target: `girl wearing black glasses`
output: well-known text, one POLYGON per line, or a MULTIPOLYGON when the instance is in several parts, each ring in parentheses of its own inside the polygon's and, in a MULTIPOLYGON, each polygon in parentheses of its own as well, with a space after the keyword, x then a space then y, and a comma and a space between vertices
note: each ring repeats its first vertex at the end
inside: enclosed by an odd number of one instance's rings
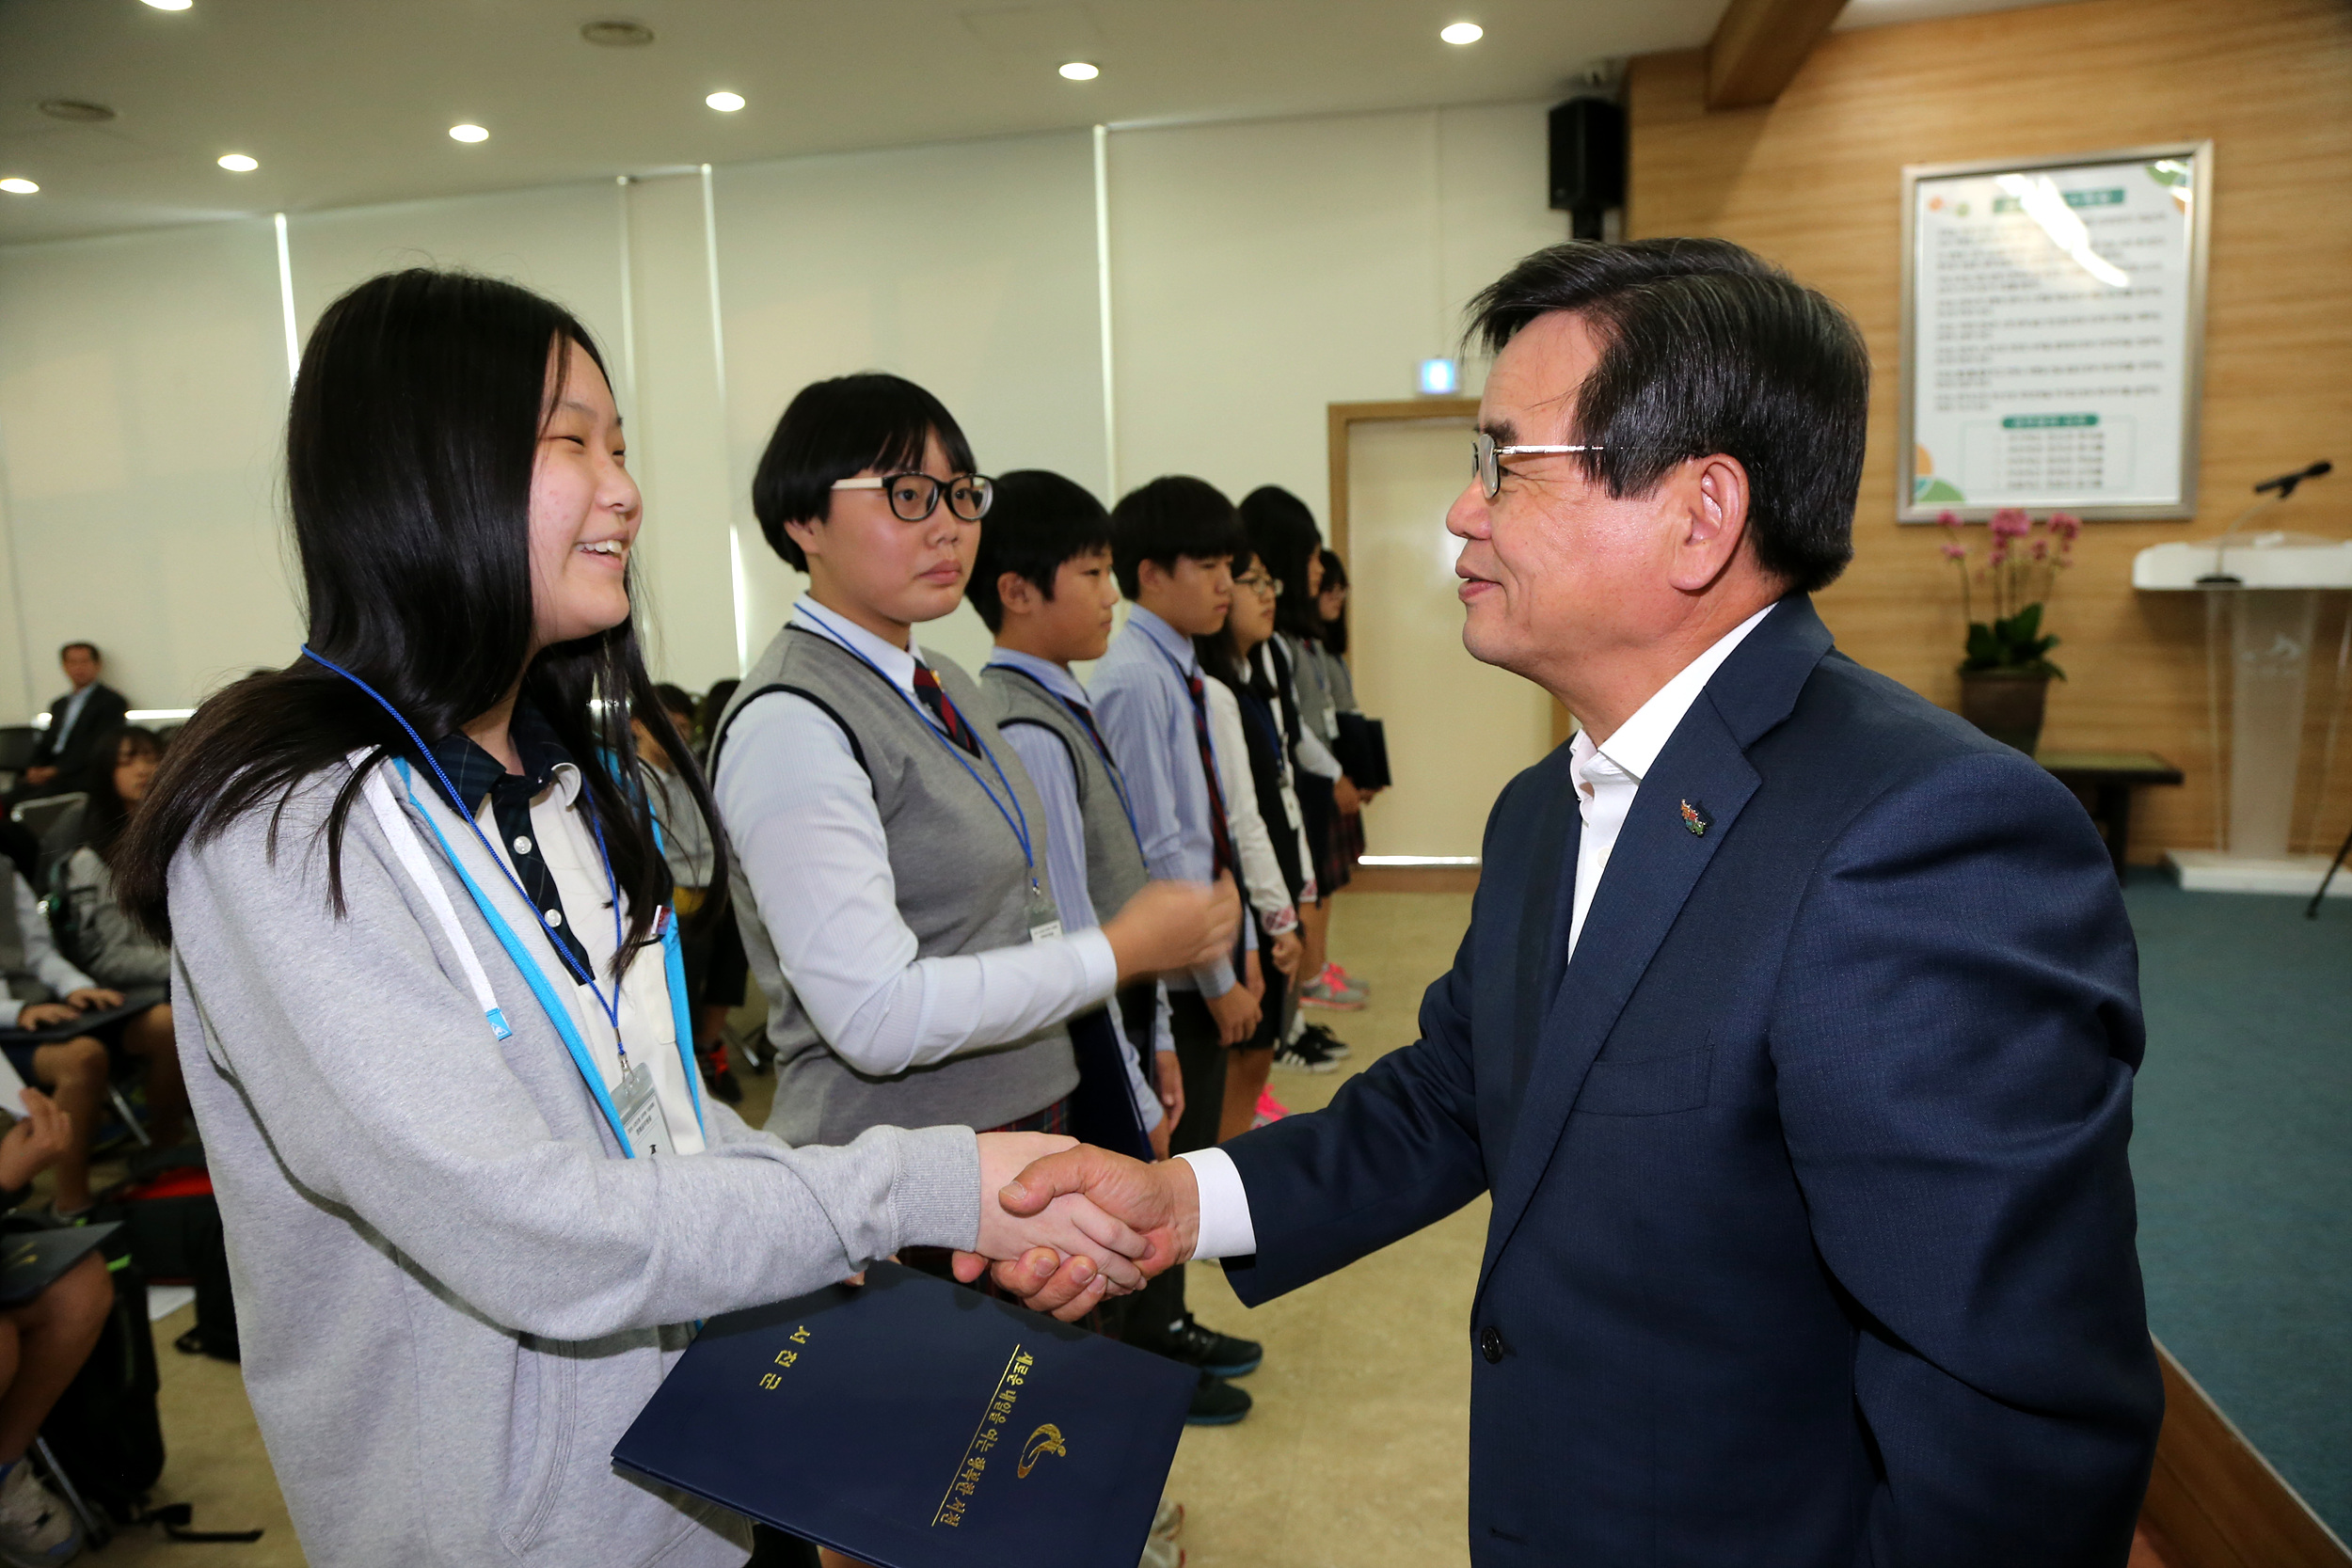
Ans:
POLYGON ((1234 918, 1227 900, 1184 883, 1150 883, 1099 929, 1062 935, 1048 876, 1043 810, 1016 755, 995 731, 993 705, 961 668, 918 644, 914 628, 949 613, 962 596, 992 494, 955 420, 930 392, 898 376, 869 372, 810 385, 786 409, 755 476, 752 498, 767 541, 810 585, 745 680, 716 731, 710 770, 735 858, 735 895, 752 970, 767 995, 778 1081, 769 1128, 791 1142, 846 1140, 873 1126, 955 1122, 980 1130, 1062 1131, 1078 1073, 1065 1020, 1105 1003, 1119 984, 1205 960, 1231 941, 1234 918))

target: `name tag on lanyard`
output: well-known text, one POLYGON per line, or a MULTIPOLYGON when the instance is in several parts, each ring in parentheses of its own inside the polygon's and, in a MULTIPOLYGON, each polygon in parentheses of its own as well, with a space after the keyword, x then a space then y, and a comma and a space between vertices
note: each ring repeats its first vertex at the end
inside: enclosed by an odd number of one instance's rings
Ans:
POLYGON ((1058 938, 1064 933, 1057 908, 1051 896, 1034 883, 1027 896, 1025 922, 1030 941, 1039 942, 1058 938))
POLYGON ((641 1157, 675 1152, 670 1126, 656 1086, 653 1069, 648 1061, 633 1060, 613 1094, 615 1108, 632 1149, 641 1157))

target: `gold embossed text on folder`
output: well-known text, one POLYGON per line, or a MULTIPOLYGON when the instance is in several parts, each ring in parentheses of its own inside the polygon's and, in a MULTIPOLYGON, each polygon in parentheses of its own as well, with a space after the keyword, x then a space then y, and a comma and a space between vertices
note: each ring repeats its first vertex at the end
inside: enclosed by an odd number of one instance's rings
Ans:
POLYGON ((959 1467, 931 1520, 931 1526, 961 1526, 968 1501, 976 1495, 987 1468, 988 1457, 999 1443, 1021 1389, 1034 1366, 1034 1357, 1017 1343, 996 1384, 974 1434, 961 1457, 959 1467))

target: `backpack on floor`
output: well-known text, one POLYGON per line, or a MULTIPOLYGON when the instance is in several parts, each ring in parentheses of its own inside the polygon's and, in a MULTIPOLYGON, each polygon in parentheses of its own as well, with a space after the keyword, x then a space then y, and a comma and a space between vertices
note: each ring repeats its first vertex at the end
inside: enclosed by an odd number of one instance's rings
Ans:
POLYGON ((112 1196, 108 1217, 122 1219, 129 1250, 151 1281, 185 1281, 196 1289, 196 1325, 174 1343, 180 1351, 234 1362, 242 1359, 220 1213, 199 1150, 147 1151, 148 1171, 135 1160, 132 1182, 112 1196))
POLYGON ((94 1509, 123 1524, 138 1519, 147 1494, 161 1475, 166 1455, 157 1405, 159 1379, 148 1312, 146 1275, 127 1258, 112 1264, 115 1298, 96 1345, 42 1425, 41 1433, 75 1490, 94 1509))

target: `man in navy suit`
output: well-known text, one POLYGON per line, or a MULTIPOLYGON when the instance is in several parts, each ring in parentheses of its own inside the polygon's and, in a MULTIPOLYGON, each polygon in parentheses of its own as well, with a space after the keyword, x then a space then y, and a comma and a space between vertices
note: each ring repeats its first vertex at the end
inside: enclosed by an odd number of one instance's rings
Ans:
MULTIPOLYGON (((1158 1167, 1080 1149, 1025 1171, 1008 1208, 1077 1189, 1163 1240, 1171 1257, 1220 1257, 1245 1302, 1294 1290, 1491 1193, 1493 1212, 1471 1318, 1470 1553, 1474 1563, 1805 1568, 2123 1564, 2153 1459, 2163 1398, 2143 1309, 2126 1142, 2142 1033, 2133 939, 2104 849, 2079 805, 2033 762, 1839 654, 1807 597, 1846 564, 1864 445, 1868 365, 1858 334, 1836 306, 1727 242, 1565 245, 1529 258, 1480 297, 1475 326, 1497 356, 1481 403, 1478 476, 1451 509, 1470 651, 1544 686, 1580 718, 1581 734, 1510 783, 1491 812, 1472 919, 1453 968, 1423 998, 1420 1042, 1373 1063, 1328 1106, 1158 1167)), ((1081 1268, 998 1274, 1046 1308, 1069 1308, 1081 1268)))

